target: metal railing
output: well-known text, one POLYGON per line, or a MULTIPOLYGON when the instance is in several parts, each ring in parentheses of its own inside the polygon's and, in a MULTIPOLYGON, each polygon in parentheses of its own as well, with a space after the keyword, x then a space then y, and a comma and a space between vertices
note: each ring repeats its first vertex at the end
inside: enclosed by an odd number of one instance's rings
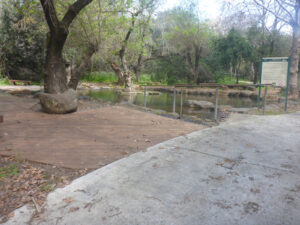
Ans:
MULTIPOLYGON (((247 89, 251 87, 259 88, 257 100, 257 108, 262 110, 262 114, 265 115, 266 113, 267 98, 268 94, 268 88, 270 87, 274 87, 275 89, 275 86, 271 85, 253 84, 245 85, 225 85, 213 83, 207 83, 205 84, 195 85, 179 84, 175 85, 172 92, 173 96, 172 107, 172 111, 175 115, 176 111, 176 103, 177 93, 180 93, 180 102, 179 115, 179 119, 183 119, 183 96, 184 88, 195 88, 200 87, 200 88, 204 87, 208 87, 210 88, 215 87, 215 95, 214 110, 213 119, 217 122, 219 122, 218 114, 219 104, 219 89, 223 87, 234 88, 238 87, 239 88, 247 89), (261 96, 262 88, 264 88, 264 92, 263 97, 261 96)), ((147 108, 147 100, 146 96, 147 90, 147 86, 144 86, 144 107, 147 108)), ((285 100, 285 105, 284 109, 286 112, 287 108, 287 97, 285 100)))

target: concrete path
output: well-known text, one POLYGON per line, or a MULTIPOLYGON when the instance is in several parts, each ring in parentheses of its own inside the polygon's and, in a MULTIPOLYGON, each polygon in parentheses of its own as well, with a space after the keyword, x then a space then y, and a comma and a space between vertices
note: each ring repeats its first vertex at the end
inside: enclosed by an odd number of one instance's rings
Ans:
POLYGON ((128 225, 146 224, 181 225, 185 224, 226 225, 242 224, 247 225, 300 225, 300 113, 289 115, 263 117, 251 115, 250 119, 227 123, 217 127, 203 130, 165 142, 150 148, 145 152, 140 152, 115 162, 76 180, 70 185, 62 189, 58 189, 49 195, 44 210, 40 216, 30 218, 30 213, 34 210, 24 207, 15 212, 15 217, 6 224, 25 224, 30 220, 31 224, 71 224, 82 225, 91 224, 128 225))

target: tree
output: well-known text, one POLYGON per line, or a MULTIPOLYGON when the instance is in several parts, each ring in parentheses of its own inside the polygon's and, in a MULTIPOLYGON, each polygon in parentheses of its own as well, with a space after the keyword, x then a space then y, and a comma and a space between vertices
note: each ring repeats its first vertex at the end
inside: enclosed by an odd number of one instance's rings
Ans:
POLYGON ((236 30, 233 27, 229 32, 227 36, 220 39, 216 41, 215 46, 215 50, 217 53, 217 57, 224 66, 225 68, 230 69, 228 68, 233 68, 235 75, 237 85, 239 82, 239 72, 241 64, 243 61, 247 61, 251 59, 252 55, 252 48, 246 40, 241 34, 241 33, 236 30))
POLYGON ((151 60, 155 59, 150 57, 151 53, 151 50, 152 46, 148 43, 147 42, 148 37, 149 37, 148 33, 150 25, 150 22, 153 15, 154 9, 154 5, 153 3, 153 7, 151 7, 148 13, 148 15, 143 15, 139 22, 138 27, 138 31, 135 40, 136 42, 134 52, 136 52, 137 53, 134 62, 132 62, 132 66, 135 74, 136 76, 136 82, 140 82, 140 76, 144 63, 150 60, 151 60))
POLYGON ((71 24, 76 17, 83 8, 92 2, 92 0, 78 0, 70 6, 65 14, 61 20, 58 18, 55 5, 54 0, 40 0, 44 13, 50 32, 48 36, 47 45, 47 49, 45 65, 44 78, 45 76, 44 85, 44 91, 47 93, 61 93, 67 90, 68 86, 67 83, 67 79, 65 65, 62 55, 63 48, 68 36, 69 32, 69 28, 71 24))
POLYGON ((43 21, 40 22, 40 17, 42 12, 39 8, 39 1, 20 1, 6 0, 1 2, 2 10, 0 28, 0 62, 2 73, 11 79, 40 81, 42 77, 44 60, 44 45, 45 27, 42 25, 43 21))
POLYGON ((253 69, 253 80, 256 85, 259 77, 260 62, 261 58, 266 57, 273 57, 284 56, 288 55, 291 47, 291 37, 285 34, 280 33, 279 28, 277 28, 275 23, 270 29, 265 29, 258 24, 249 28, 247 32, 247 39, 252 46, 253 50, 252 58, 250 59, 253 69))
POLYGON ((135 26, 137 16, 143 11, 137 11, 137 12, 132 14, 131 17, 131 24, 128 30, 122 43, 120 51, 118 53, 121 63, 122 68, 122 72, 117 74, 119 75, 119 79, 123 81, 125 85, 125 88, 130 90, 131 92, 132 86, 132 76, 131 72, 128 67, 126 57, 126 53, 125 55, 128 45, 129 39, 132 33, 135 26), (121 74, 121 78, 120 76, 121 74))
MULTIPOLYGON (((130 21, 129 26, 125 35, 121 40, 121 44, 120 49, 117 50, 115 54, 117 55, 120 61, 121 66, 118 65, 115 61, 111 60, 109 60, 109 62, 116 75, 118 78, 118 84, 120 85, 124 85, 125 83, 125 88, 131 91, 132 87, 132 74, 130 70, 129 69, 126 57, 126 53, 128 48, 128 43, 131 36, 134 30, 136 23, 137 18, 138 16, 142 11, 138 10, 137 12, 133 13, 131 13, 131 17, 130 21)), ((127 18, 123 16, 123 19, 127 20, 127 18)))
POLYGON ((156 0, 140 0, 136 1, 128 1, 127 6, 123 8, 116 18, 119 22, 118 24, 119 28, 115 28, 118 32, 113 31, 116 33, 112 36, 115 41, 115 46, 114 50, 108 60, 108 61, 112 68, 118 78, 118 85, 125 85, 125 88, 130 90, 132 86, 132 69, 136 74, 137 80, 139 80, 139 75, 141 71, 141 68, 144 62, 143 57, 145 53, 145 42, 148 36, 147 29, 149 28, 149 24, 150 20, 153 15, 155 7, 158 1, 156 0))
POLYGON ((190 71, 190 79, 196 83, 200 80, 208 80, 212 76, 210 72, 204 64, 202 59, 206 57, 210 51, 211 43, 214 33, 207 23, 201 22, 197 16, 191 12, 181 8, 176 8, 172 10, 162 13, 158 18, 159 23, 165 22, 163 24, 159 25, 161 30, 162 36, 164 43, 163 47, 167 52, 172 53, 179 54, 184 57, 190 71))
MULTIPOLYGON (((283 24, 288 25, 292 28, 293 37, 292 46, 290 53, 290 79, 289 86, 290 96, 295 99, 299 99, 298 80, 299 54, 300 54, 300 0, 251 0, 250 2, 255 3, 256 7, 262 9, 267 13, 283 24)), ((249 0, 245 0, 245 4, 249 4, 249 0)))
MULTIPOLYGON (((67 87, 76 90, 80 80, 85 74, 87 69, 91 67, 92 63, 92 58, 98 51, 101 45, 103 29, 107 28, 101 24, 106 20, 101 14, 102 9, 103 5, 98 1, 90 3, 89 7, 85 7, 77 17, 77 18, 72 24, 70 28, 70 32, 67 40, 65 45, 65 49, 63 53, 64 59, 68 65, 67 69, 69 82, 67 87)), ((68 7, 64 2, 60 2, 63 8, 67 9, 68 7)))

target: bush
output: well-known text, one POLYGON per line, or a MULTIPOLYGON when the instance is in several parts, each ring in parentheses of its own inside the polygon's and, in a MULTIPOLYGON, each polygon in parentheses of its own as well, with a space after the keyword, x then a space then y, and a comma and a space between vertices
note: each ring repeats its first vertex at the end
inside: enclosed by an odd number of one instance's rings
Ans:
POLYGON ((4 75, 12 79, 25 80, 40 81, 43 73, 44 56, 45 32, 39 21, 41 19, 36 15, 26 15, 28 9, 32 7, 38 7, 38 2, 24 1, 12 2, 14 1, 6 1, 3 5, 3 11, 1 16, 0 37, 0 62, 4 75))

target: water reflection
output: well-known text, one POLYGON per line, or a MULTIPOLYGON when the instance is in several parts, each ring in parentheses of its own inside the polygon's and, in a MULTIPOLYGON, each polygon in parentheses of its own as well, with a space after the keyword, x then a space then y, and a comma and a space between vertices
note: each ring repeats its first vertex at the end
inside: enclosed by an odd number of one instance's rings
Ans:
MULTIPOLYGON (((114 103, 118 103, 127 102, 137 105, 142 106, 144 105, 144 92, 126 93, 112 89, 102 89, 102 90, 90 92, 88 95, 94 98, 97 98, 114 103)), ((148 108, 163 110, 168 112, 172 112, 173 108, 173 93, 154 93, 157 95, 152 95, 153 92, 148 92, 146 98, 146 103, 148 108)), ((236 108, 248 108, 256 106, 256 101, 252 99, 248 98, 229 97, 224 95, 219 95, 219 105, 229 105, 236 108)), ((212 118, 213 113, 209 111, 197 111, 191 110, 191 108, 184 104, 183 109, 184 114, 189 115, 196 115, 200 117, 208 118, 212 118)), ((183 100, 191 100, 208 101, 214 103, 216 98, 213 96, 201 96, 189 95, 183 94, 183 100)), ((180 108, 180 94, 177 94, 176 99, 176 112, 179 112, 180 108)))

